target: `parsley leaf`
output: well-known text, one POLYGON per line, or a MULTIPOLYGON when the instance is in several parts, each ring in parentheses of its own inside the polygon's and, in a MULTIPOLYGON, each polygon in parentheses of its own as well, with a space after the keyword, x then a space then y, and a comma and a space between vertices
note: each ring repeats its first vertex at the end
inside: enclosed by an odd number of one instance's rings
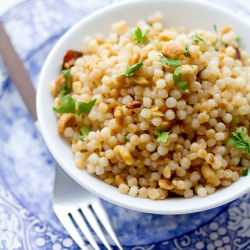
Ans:
POLYGON ((158 56, 162 59, 160 60, 159 61, 168 65, 172 67, 175 67, 180 66, 180 59, 175 59, 171 60, 161 55, 158 56))
POLYGON ((96 99, 95 99, 88 103, 80 102, 82 101, 77 101, 74 99, 69 95, 68 95, 63 98, 64 102, 62 103, 61 107, 57 108, 53 107, 53 110, 57 113, 72 113, 78 115, 85 114, 89 114, 96 101, 96 99), (77 106, 78 109, 76 109, 76 104, 77 106))
POLYGON ((82 140, 82 142, 87 135, 88 135, 91 130, 92 129, 89 129, 85 124, 84 126, 80 128, 80 130, 82 134, 79 138, 79 140, 82 140))
POLYGON ((239 44, 241 42, 241 38, 239 37, 237 37, 236 40, 239 44))
POLYGON ((189 53, 189 50, 190 46, 191 45, 187 44, 185 46, 186 51, 184 52, 184 56, 188 57, 189 53))
POLYGON ((76 100, 71 97, 68 96, 64 98, 63 97, 63 101, 62 105, 58 108, 53 107, 53 110, 57 113, 75 113, 75 108, 76 104, 75 106, 76 100))
POLYGON ((167 142, 167 141, 169 137, 169 133, 170 135, 171 131, 167 132, 159 130, 160 129, 155 128, 155 135, 159 136, 158 137, 157 140, 159 142, 167 142))
POLYGON ((248 169, 244 169, 242 175, 243 177, 244 175, 244 177, 248 175, 248 169))
POLYGON ((126 136, 125 135, 124 140, 125 142, 129 142, 130 141, 128 137, 126 136))
POLYGON ((131 66, 127 66, 126 71, 126 72, 121 75, 123 76, 130 76, 133 72, 145 64, 140 60, 139 62, 131 66))
POLYGON ((72 89, 72 86, 69 80, 71 77, 72 79, 72 75, 70 74, 70 70, 63 70, 60 72, 64 75, 65 79, 65 86, 62 88, 60 90, 61 95, 64 96, 70 93, 72 89))
POLYGON ((185 81, 181 80, 180 76, 179 75, 181 71, 181 67, 177 67, 175 70, 173 75, 172 76, 174 83, 174 85, 180 88, 186 92, 187 93, 189 92, 188 85, 189 84, 185 81))
POLYGON ((145 43, 147 36, 147 35, 149 31, 148 29, 144 34, 143 34, 142 30, 138 27, 138 28, 132 30, 132 32, 131 32, 133 36, 135 42, 136 41, 139 43, 145 43))
POLYGON ((191 36, 190 35, 189 39, 194 41, 198 43, 198 42, 202 41, 207 45, 209 45, 206 40, 200 37, 200 36, 196 34, 191 36))
POLYGON ((234 147, 241 149, 245 149, 246 153, 250 156, 250 140, 247 135, 244 129, 241 127, 236 129, 236 132, 232 132, 233 137, 228 139, 227 142, 232 143, 234 147))
POLYGON ((214 43, 214 47, 217 43, 218 41, 218 35, 217 26, 215 25, 213 25, 214 30, 216 34, 216 39, 214 43))
POLYGON ((95 105, 96 99, 93 100, 88 103, 80 102, 82 101, 77 101, 78 108, 77 112, 74 112, 78 115, 81 115, 82 113, 89 114, 93 106, 95 105))
POLYGON ((238 122, 239 122, 239 119, 237 117, 233 116, 232 117, 233 121, 238 122))

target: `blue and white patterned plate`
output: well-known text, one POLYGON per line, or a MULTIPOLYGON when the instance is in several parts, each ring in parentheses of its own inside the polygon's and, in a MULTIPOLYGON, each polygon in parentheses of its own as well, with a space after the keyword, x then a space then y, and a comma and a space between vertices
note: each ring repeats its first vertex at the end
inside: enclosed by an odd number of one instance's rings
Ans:
MULTIPOLYGON (((0 250, 15 250, 19 249, 28 250, 40 249, 45 250, 51 249, 55 250, 78 249, 54 214, 51 203, 54 174, 54 167, 53 160, 42 138, 36 129, 21 98, 10 79, 0 59, 0 250)), ((206 249, 211 250, 250 249, 250 193, 230 203, 221 207, 203 212, 185 215, 156 215, 137 212, 125 209, 103 201, 104 205, 109 213, 112 223, 125 249, 141 250, 166 249, 174 250, 206 249)), ((98 8, 119 0, 87 0, 83 1, 71 0, 26 0, 1 17, 5 27, 11 38, 14 45, 30 74, 35 86, 43 63, 53 45, 62 34, 72 25, 81 18, 98 8)), ((232 1, 209 0, 220 6, 227 8, 242 15, 250 20, 250 12, 232 1)))

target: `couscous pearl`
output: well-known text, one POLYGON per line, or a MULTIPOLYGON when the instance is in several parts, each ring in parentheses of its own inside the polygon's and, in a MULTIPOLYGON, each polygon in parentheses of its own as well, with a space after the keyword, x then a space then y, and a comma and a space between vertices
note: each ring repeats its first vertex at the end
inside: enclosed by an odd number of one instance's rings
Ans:
POLYGON ((172 108, 176 107, 177 103, 177 100, 175 98, 171 97, 170 97, 169 98, 168 97, 166 101, 166 105, 168 108, 172 108))
POLYGON ((94 165, 98 163, 99 159, 99 157, 96 153, 93 153, 89 156, 88 160, 90 163, 94 165))
POLYGON ((145 108, 141 110, 140 115, 145 118, 150 118, 151 116, 151 111, 148 109, 145 108))

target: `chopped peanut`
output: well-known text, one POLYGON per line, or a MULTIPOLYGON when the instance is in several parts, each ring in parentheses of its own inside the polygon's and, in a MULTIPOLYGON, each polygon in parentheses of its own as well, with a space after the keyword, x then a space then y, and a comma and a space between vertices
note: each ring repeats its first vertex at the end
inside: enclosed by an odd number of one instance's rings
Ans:
POLYGON ((120 145, 116 145, 114 149, 114 153, 115 155, 118 160, 118 161, 123 162, 128 165, 132 165, 134 162, 134 160, 129 151, 126 147, 120 145))
POLYGON ((58 121, 57 129, 59 134, 62 135, 63 135, 64 131, 67 127, 73 127, 75 125, 76 119, 75 115, 73 114, 63 113, 65 114, 62 114, 58 121))
POLYGON ((162 53, 167 57, 170 59, 176 59, 180 57, 185 52, 185 48, 180 42, 171 40, 171 41, 166 42, 162 49, 162 53))
POLYGON ((118 188, 120 185, 120 184, 125 183, 124 179, 122 179, 124 178, 119 175, 116 175, 115 178, 115 184, 118 188))
POLYGON ((118 106, 115 108, 114 115, 116 122, 119 126, 123 126, 124 124, 124 117, 123 113, 122 108, 121 106, 118 106))
POLYGON ((185 80, 189 83, 193 83, 196 79, 196 75, 198 74, 198 66, 196 65, 182 65, 182 69, 180 73, 180 75, 181 79, 185 80))
POLYGON ((173 184, 170 180, 164 179, 160 179, 159 181, 158 179, 158 183, 159 187, 164 189, 169 190, 174 189, 175 186, 173 184))
POLYGON ((220 185, 220 181, 216 174, 209 165, 209 164, 205 162, 205 164, 204 162, 201 168, 202 172, 202 173, 207 182, 208 183, 215 187, 219 186, 220 185))

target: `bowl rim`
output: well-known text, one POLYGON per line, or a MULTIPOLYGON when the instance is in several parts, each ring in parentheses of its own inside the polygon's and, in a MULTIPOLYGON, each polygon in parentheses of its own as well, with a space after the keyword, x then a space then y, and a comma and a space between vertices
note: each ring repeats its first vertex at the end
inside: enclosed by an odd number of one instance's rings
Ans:
MULTIPOLYGON (((124 1, 113 3, 95 11, 80 20, 68 30, 66 32, 56 43, 50 52, 44 64, 40 75, 37 89, 36 102, 37 113, 38 115, 39 126, 45 142, 49 150, 61 167, 76 181, 81 185, 98 196, 114 204, 130 209, 148 213, 161 214, 182 214, 202 211, 223 205, 241 196, 250 191, 250 185, 240 189, 238 192, 234 193, 229 197, 225 195, 220 195, 224 198, 220 199, 214 200, 214 194, 202 199, 195 196, 190 199, 180 198, 168 198, 165 200, 161 200, 153 201, 149 199, 143 199, 138 197, 134 198, 127 195, 118 195, 122 199, 117 200, 116 195, 110 197, 109 192, 103 193, 99 191, 93 186, 88 186, 83 182, 80 170, 75 169, 72 171, 59 156, 56 147, 51 140, 47 131, 46 125, 47 123, 46 119, 43 114, 44 113, 43 106, 43 99, 44 95, 43 83, 46 78, 46 72, 50 66, 51 61, 61 45, 64 44, 66 39, 91 20, 95 19, 96 17, 112 10, 113 11, 123 8, 124 6, 135 5, 142 2, 145 4, 153 3, 152 0, 124 0, 124 1), (138 207, 138 203, 134 199, 140 200, 140 204, 138 207), (182 203, 184 199, 186 203, 182 203), (157 206, 150 205, 151 203, 157 206)), ((218 10, 218 6, 208 1, 190 0, 154 0, 153 2, 169 5, 170 4, 174 4, 174 2, 194 4, 198 6, 205 6, 214 10, 219 11, 241 22, 250 29, 250 25, 245 22, 241 17, 237 16, 227 9, 222 7, 218 10)), ((101 180, 92 177, 91 175, 87 174, 92 179, 94 184, 102 183, 107 186, 107 191, 113 192, 112 189, 114 189, 118 192, 117 188, 108 185, 101 180)), ((236 188, 239 187, 238 182, 234 183, 236 188)), ((227 193, 228 192, 222 190, 222 194, 227 193)), ((223 190, 230 188, 228 187, 223 190)))

